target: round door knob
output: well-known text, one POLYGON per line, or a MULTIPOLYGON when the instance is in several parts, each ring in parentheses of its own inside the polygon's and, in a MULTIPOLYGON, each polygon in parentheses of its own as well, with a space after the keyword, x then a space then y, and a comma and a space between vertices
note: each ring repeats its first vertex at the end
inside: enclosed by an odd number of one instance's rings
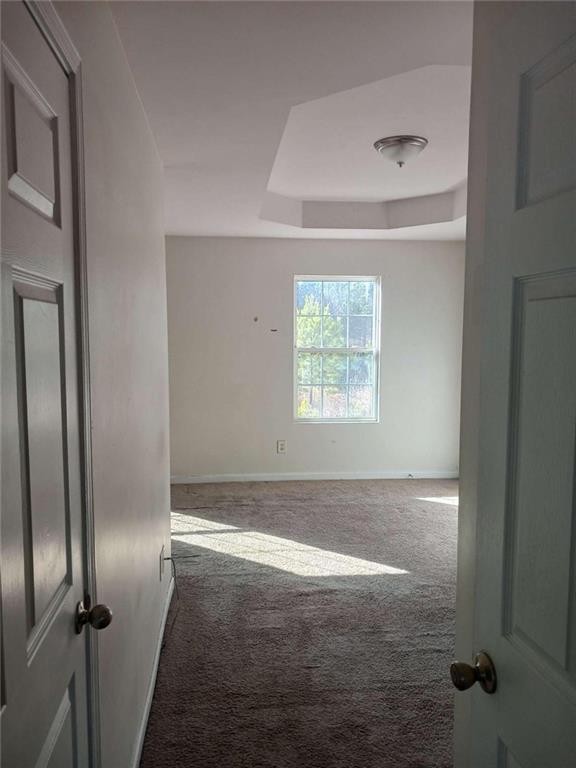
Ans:
POLYGON ((106 628, 111 623, 113 615, 111 610, 106 604, 98 604, 89 611, 88 621, 93 628, 98 630, 106 628))
POLYGON ((85 600, 78 603, 76 611, 75 624, 77 635, 82 632, 84 625, 89 624, 93 629, 100 630, 108 627, 112 620, 113 614, 110 608, 104 604, 98 604, 90 609, 90 600, 88 596, 85 600))
POLYGON ((483 690, 489 694, 495 693, 497 686, 497 679, 495 667, 491 659, 487 653, 482 651, 476 655, 473 666, 463 662, 455 662, 450 665, 450 673, 453 685, 459 690, 463 691, 468 689, 478 682, 483 690))

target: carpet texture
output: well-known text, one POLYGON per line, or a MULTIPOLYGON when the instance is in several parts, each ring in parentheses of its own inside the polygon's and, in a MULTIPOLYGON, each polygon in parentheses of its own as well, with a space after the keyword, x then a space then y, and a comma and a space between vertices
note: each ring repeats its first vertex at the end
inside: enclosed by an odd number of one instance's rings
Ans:
POLYGON ((452 764, 452 691, 448 669, 453 654, 457 512, 457 484, 451 481, 322 481, 174 486, 172 490, 173 526, 172 552, 177 566, 179 598, 172 601, 140 768, 449 768, 452 764))

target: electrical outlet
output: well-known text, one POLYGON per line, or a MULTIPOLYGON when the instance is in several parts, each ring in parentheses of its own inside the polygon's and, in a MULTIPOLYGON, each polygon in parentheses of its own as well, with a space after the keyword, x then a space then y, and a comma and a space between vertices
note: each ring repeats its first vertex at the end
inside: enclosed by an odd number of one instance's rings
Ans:
POLYGON ((287 452, 287 441, 283 439, 281 440, 277 440, 277 454, 286 454, 287 452))
POLYGON ((162 581, 164 573, 165 562, 165 558, 164 553, 165 553, 165 549, 164 545, 163 545, 160 551, 159 562, 159 575, 160 581, 162 581))

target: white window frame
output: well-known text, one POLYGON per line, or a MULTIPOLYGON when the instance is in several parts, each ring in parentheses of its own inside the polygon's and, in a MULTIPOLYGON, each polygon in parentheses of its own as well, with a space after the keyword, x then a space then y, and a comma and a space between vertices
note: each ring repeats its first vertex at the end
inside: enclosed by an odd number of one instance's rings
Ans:
MULTIPOLYGON (((360 423, 367 424, 379 422, 380 386, 380 355, 381 333, 381 277, 373 275, 294 275, 292 308, 293 318, 293 420, 299 424, 349 424, 360 423), (331 282, 360 281, 372 281, 374 285, 374 309, 372 335, 373 341, 373 346, 370 351, 374 354, 373 416, 369 417, 317 418, 303 418, 298 416, 298 351, 304 352, 308 350, 317 350, 327 354, 336 353, 351 352, 352 348, 348 347, 342 348, 297 348, 297 295, 296 288, 299 281, 331 282)), ((355 351, 362 352, 361 347, 355 351)))

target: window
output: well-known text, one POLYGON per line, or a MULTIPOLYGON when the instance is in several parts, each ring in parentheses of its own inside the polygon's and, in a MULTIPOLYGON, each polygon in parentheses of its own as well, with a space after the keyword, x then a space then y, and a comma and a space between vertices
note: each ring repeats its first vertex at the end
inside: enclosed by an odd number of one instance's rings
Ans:
POLYGON ((295 292, 294 364, 295 370, 295 418, 300 421, 321 422, 377 421, 379 341, 380 336, 379 317, 379 277, 333 277, 295 277, 295 292))

